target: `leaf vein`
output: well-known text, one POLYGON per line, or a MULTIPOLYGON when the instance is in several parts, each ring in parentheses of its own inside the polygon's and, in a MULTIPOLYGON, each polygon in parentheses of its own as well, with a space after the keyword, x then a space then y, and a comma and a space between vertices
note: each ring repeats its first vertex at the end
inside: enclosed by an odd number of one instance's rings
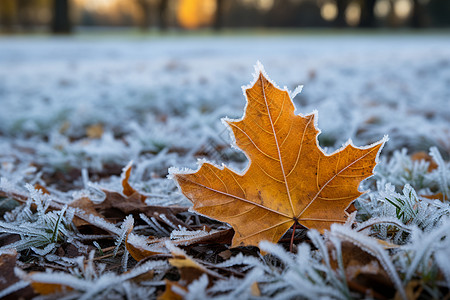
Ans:
POLYGON ((181 179, 191 183, 192 184, 197 185, 201 187, 216 193, 229 197, 254 205, 272 212, 279 215, 289 218, 291 218, 292 217, 288 215, 257 203, 251 201, 237 196, 235 195, 226 193, 215 189, 197 182, 191 180, 185 177, 178 177, 181 179))
POLYGON ((316 194, 314 197, 302 211, 299 215, 298 218, 304 213, 317 198, 318 196, 327 185, 350 166, 356 163, 367 156, 371 153, 377 148, 375 147, 373 148, 371 148, 370 151, 369 151, 362 156, 343 168, 340 172, 336 174, 331 177, 322 187, 316 194))
POLYGON ((248 135, 248 134, 239 127, 232 123, 229 124, 232 126, 233 126, 238 129, 247 137, 257 150, 267 157, 276 161, 280 161, 279 160, 271 156, 260 149, 253 141, 248 135))

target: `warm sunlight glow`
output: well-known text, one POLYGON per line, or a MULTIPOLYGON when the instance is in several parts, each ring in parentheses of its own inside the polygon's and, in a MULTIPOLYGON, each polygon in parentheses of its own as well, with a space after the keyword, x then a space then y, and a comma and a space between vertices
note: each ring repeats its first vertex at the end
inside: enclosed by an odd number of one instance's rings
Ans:
POLYGON ((378 0, 376 3, 374 10, 376 16, 380 18, 386 18, 389 13, 390 9, 390 5, 389 0, 378 0))
POLYGON ((273 7, 275 0, 241 0, 245 6, 246 5, 252 7, 256 7, 261 10, 266 11, 270 10, 273 7))
POLYGON ((88 10, 95 11, 108 9, 116 4, 118 0, 76 0, 76 1, 79 5, 84 7, 88 10))
POLYGON ((270 10, 274 4, 274 0, 260 0, 256 2, 259 9, 266 11, 270 10))
POLYGON ((185 28, 192 29, 211 24, 213 20, 216 7, 216 2, 213 0, 180 0, 177 13, 177 19, 181 26, 185 28))
POLYGON ((346 12, 346 19, 347 23, 351 26, 355 26, 359 23, 361 11, 359 4, 355 2, 353 2, 347 7, 346 12))
POLYGON ((335 3, 336 2, 327 1, 321 8, 321 15, 323 19, 327 21, 331 21, 335 19, 337 15, 337 7, 335 3))
POLYGON ((395 13, 398 17, 403 19, 408 17, 412 9, 412 4, 410 0, 398 0, 395 2, 394 9, 395 13))

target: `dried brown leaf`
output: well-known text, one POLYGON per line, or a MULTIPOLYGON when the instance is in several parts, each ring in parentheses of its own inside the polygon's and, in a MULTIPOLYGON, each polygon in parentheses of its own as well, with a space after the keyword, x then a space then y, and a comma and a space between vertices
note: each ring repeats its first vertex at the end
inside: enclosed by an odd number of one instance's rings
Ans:
POLYGON ((198 234, 194 236, 172 240, 168 237, 148 240, 143 240, 142 237, 134 235, 129 231, 126 237, 126 247, 130 254, 135 260, 139 261, 148 257, 159 254, 168 254, 171 252, 166 248, 165 243, 168 241, 175 245, 184 247, 196 244, 223 243, 230 243, 233 233, 233 229, 224 229, 220 230, 212 230, 209 232, 202 235, 198 234))
MULTIPOLYGON (((14 270, 16 263, 18 254, 15 250, 11 249, 12 250, 4 250, 0 257, 0 291, 2 291, 19 281, 19 278, 15 275, 14 270)), ((9 299, 13 300, 14 299, 18 299, 22 298, 27 299, 31 298, 33 295, 33 291, 29 286, 24 288, 5 296, 5 297, 1 299, 9 299)))
MULTIPOLYGON (((381 267, 377 258, 350 242, 343 241, 341 245, 342 257, 342 261, 348 284, 350 289, 365 295, 370 294, 376 299, 385 299, 392 298, 395 293, 395 288, 388 275, 385 270, 381 267)), ((338 263, 335 258, 331 260, 331 265, 334 269, 338 269, 338 263)), ((331 253, 334 248, 331 242, 329 248, 331 253)), ((330 256, 335 257, 335 255, 330 256)))
POLYGON ((131 174, 132 164, 133 163, 129 163, 123 170, 122 177, 122 181, 123 193, 124 195, 129 197, 135 194, 136 194, 135 197, 137 197, 142 201, 140 202, 145 203, 146 196, 143 195, 136 191, 129 183, 129 179, 131 174))
POLYGON ((277 242, 290 227, 297 222, 308 228, 314 228, 322 231, 329 228, 332 223, 345 223, 347 215, 346 210, 353 201, 362 194, 358 189, 360 182, 373 174, 377 156, 386 139, 367 147, 356 147, 350 143, 331 155, 325 154, 318 144, 317 137, 320 131, 316 127, 316 113, 304 116, 294 114, 295 109, 288 92, 278 88, 264 76, 262 70, 251 88, 246 88, 245 93, 248 101, 244 117, 240 120, 226 120, 234 134, 237 146, 245 152, 250 161, 246 170, 241 174, 235 172, 225 166, 219 167, 207 162, 203 163, 198 171, 190 173, 170 170, 181 189, 182 193, 194 203, 194 211, 230 224, 235 230, 232 246, 249 245, 257 245, 262 240, 277 242))
POLYGON ((93 139, 97 139, 101 138, 104 132, 104 129, 102 124, 93 124, 86 128, 86 133, 87 137, 93 139))
POLYGON ((73 290, 71 287, 59 284, 46 283, 34 281, 32 281, 31 284, 32 287, 35 292, 41 295, 47 295, 51 294, 60 293, 73 290))
POLYGON ((170 281, 166 279, 165 281, 166 283, 166 288, 163 294, 162 294, 156 299, 161 300, 182 300, 183 298, 182 296, 177 293, 173 291, 173 287, 175 286, 182 290, 187 292, 188 291, 187 288, 174 281, 170 281))

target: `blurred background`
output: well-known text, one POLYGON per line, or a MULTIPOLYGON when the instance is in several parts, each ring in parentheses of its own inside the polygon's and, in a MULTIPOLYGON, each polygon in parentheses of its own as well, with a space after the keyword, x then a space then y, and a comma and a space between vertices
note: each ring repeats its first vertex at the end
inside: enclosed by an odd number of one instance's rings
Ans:
POLYGON ((0 30, 4 33, 19 33, 38 32, 69 33, 96 28, 138 28, 143 31, 179 31, 205 28, 219 30, 230 28, 313 28, 319 27, 332 28, 437 28, 450 26, 450 0, 444 0, 0 0, 0 30))

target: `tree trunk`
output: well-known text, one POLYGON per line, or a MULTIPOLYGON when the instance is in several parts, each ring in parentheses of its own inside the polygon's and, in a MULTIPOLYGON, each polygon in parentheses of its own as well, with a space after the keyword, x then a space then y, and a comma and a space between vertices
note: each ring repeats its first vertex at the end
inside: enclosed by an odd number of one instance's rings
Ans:
POLYGON ((158 6, 158 24, 159 28, 161 31, 165 31, 167 29, 168 25, 168 4, 169 0, 160 0, 158 6))
POLYGON ((66 34, 71 33, 72 29, 70 18, 70 9, 69 0, 53 0, 53 12, 51 28, 53 33, 58 34, 66 34))
POLYGON ((389 0, 390 8, 389 13, 387 17, 387 22, 388 26, 394 28, 399 27, 400 23, 399 19, 395 12, 394 3, 395 2, 391 0, 390 2, 389 0))
POLYGON ((137 0, 137 5, 139 6, 140 12, 139 28, 143 31, 147 31, 149 29, 150 25, 150 6, 147 0, 137 0))
POLYGON ((3 31, 10 33, 14 31, 15 19, 16 11, 15 0, 0 0, 0 26, 2 27, 3 31))
POLYGON ((346 17, 346 11, 348 3, 348 0, 336 0, 337 8, 337 12, 338 10, 337 16, 335 20, 335 26, 338 27, 345 27, 347 26, 346 17))
POLYGON ((22 29, 26 31, 29 31, 33 29, 32 15, 33 7, 33 2, 26 0, 16 0, 16 1, 18 8, 18 22, 22 29))
POLYGON ((223 25, 223 21, 224 5, 224 0, 216 0, 216 8, 214 24, 214 29, 218 31, 222 29, 223 25))
POLYGON ((422 28, 426 26, 426 18, 424 14, 424 8, 422 4, 421 4, 419 0, 413 0, 413 8, 411 22, 411 26, 414 28, 422 28))
POLYGON ((358 26, 364 28, 371 28, 375 27, 375 16, 374 11, 376 0, 363 0, 361 4, 361 15, 360 19, 359 24, 358 26))

